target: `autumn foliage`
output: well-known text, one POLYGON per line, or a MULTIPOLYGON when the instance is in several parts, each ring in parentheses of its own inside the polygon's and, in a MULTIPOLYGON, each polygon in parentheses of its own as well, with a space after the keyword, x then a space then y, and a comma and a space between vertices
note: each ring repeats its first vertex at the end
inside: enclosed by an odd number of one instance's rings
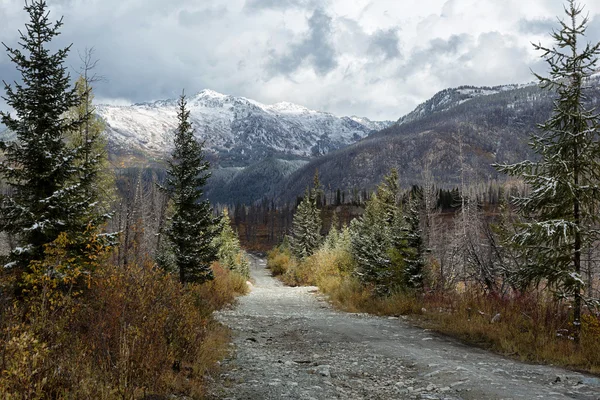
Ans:
POLYGON ((229 332, 212 318, 212 312, 232 302, 236 295, 246 290, 246 280, 215 263, 215 280, 203 285, 182 285, 171 275, 164 273, 149 260, 125 266, 117 266, 107 262, 109 249, 102 247, 102 252, 95 248, 93 235, 87 257, 70 257, 68 249, 71 243, 66 235, 60 235, 58 239, 46 247, 46 257, 43 262, 34 264, 24 280, 27 288, 24 301, 6 295, 9 288, 16 283, 14 276, 4 274, 1 288, 3 295, 0 344, 0 390, 7 399, 85 398, 102 399, 136 399, 151 395, 184 394, 196 399, 203 396, 205 376, 228 351, 229 332))

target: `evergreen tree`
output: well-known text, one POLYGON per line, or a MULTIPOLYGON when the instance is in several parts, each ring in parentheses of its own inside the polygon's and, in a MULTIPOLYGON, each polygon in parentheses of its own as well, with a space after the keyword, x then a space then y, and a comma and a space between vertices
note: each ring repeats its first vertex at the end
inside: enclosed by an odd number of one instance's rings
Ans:
POLYGON ((339 222, 338 218, 338 214, 334 211, 332 218, 329 231, 325 239, 324 244, 325 249, 333 249, 337 246, 340 233, 338 226, 339 222))
POLYGON ((175 261, 181 283, 194 282, 204 282, 213 278, 213 274, 210 265, 217 258, 216 250, 212 243, 218 232, 216 228, 216 221, 213 217, 209 202, 201 200, 203 193, 202 189, 210 175, 207 171, 210 164, 204 160, 203 145, 196 141, 192 127, 189 121, 189 113, 185 95, 181 94, 179 101, 178 119, 179 123, 174 137, 174 149, 168 164, 166 184, 165 190, 169 195, 173 203, 173 215, 166 233, 172 244, 175 261))
POLYGON ((292 227, 291 247, 294 255, 298 258, 304 258, 313 254, 320 246, 322 239, 320 231, 322 226, 320 211, 317 207, 315 196, 308 190, 300 203, 293 218, 292 227))
POLYGON ((10 59, 21 73, 21 82, 12 85, 4 82, 6 95, 4 99, 15 112, 15 116, 5 112, 0 113, 1 121, 17 136, 15 141, 0 141, 0 149, 4 154, 4 159, 0 164, 0 174, 11 189, 11 195, 3 198, 0 211, 0 230, 16 235, 19 245, 11 254, 12 261, 9 265, 22 271, 28 269, 31 262, 43 260, 44 246, 56 240, 61 232, 70 233, 80 231, 88 213, 86 198, 82 191, 81 170, 76 162, 82 150, 80 146, 73 148, 66 144, 67 134, 79 128, 82 120, 67 118, 67 111, 79 104, 80 99, 75 89, 71 87, 69 75, 64 64, 71 46, 54 52, 49 49, 50 42, 58 35, 62 20, 53 23, 49 22, 46 1, 36 0, 25 4, 30 20, 21 36, 19 44, 21 49, 5 47, 10 59))
POLYGON ((78 197, 78 201, 81 211, 80 228, 75 228, 75 232, 83 232, 88 226, 99 227, 110 217, 107 211, 115 195, 114 188, 115 183, 114 176, 108 162, 107 149, 107 139, 104 131, 105 127, 104 123, 95 113, 95 108, 92 103, 94 98, 89 80, 85 76, 81 76, 76 82, 76 92, 80 103, 68 110, 67 116, 70 120, 77 122, 75 130, 66 132, 66 141, 68 146, 77 152, 77 157, 73 161, 78 173, 73 178, 73 183, 78 183, 78 190, 74 193, 78 197))
POLYGON ((406 246, 403 255, 405 264, 404 273, 404 283, 407 288, 419 289, 423 287, 424 280, 425 260, 425 248, 421 226, 421 220, 420 216, 423 205, 422 189, 415 188, 410 194, 407 206, 407 210, 404 214, 405 229, 404 230, 404 238, 406 246))
POLYGON ((217 254, 219 262, 222 266, 231 270, 247 278, 250 276, 249 266, 249 262, 242 250, 238 236, 231 226, 231 221, 229 217, 227 209, 224 209, 219 226, 220 233, 215 239, 214 245, 218 250, 217 254))
POLYGON ((324 197, 324 191, 320 182, 319 173, 318 169, 316 169, 315 172, 313 179, 313 184, 312 193, 311 193, 314 198, 315 203, 317 208, 322 208, 324 201, 323 203, 324 197))
POLYGON ((360 218, 353 220, 350 227, 351 233, 352 253, 357 263, 356 273, 363 284, 368 285, 373 285, 375 292, 380 295, 389 295, 403 286, 403 280, 405 264, 404 258, 405 248, 404 222, 399 202, 400 194, 397 172, 394 168, 384 179, 383 183, 377 187, 377 191, 367 202, 364 214, 360 218))
POLYGON ((565 11, 568 18, 561 22, 561 30, 551 34, 556 43, 554 47, 535 46, 543 55, 550 68, 550 77, 537 76, 542 87, 556 91, 558 95, 552 117, 540 126, 542 133, 532 137, 532 148, 539 156, 539 161, 527 161, 517 164, 500 166, 500 170, 512 175, 521 177, 531 187, 531 194, 515 200, 525 219, 512 239, 522 249, 528 262, 518 270, 522 287, 545 281, 562 296, 573 299, 575 340, 579 339, 583 287, 584 283, 581 273, 581 250, 597 237, 597 231, 590 228, 598 219, 597 212, 600 200, 598 185, 600 169, 599 119, 592 108, 586 106, 585 86, 596 67, 600 44, 582 46, 580 40, 585 34, 588 18, 581 18, 582 9, 573 0, 569 0, 565 11))

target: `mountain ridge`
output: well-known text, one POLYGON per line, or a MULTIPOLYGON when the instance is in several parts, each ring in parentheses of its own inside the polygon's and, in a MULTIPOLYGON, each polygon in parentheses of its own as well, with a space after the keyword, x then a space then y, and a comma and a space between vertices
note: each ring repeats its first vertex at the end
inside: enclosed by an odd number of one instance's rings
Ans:
MULTIPOLYGON (((225 166, 247 166, 273 156, 311 158, 345 146, 361 139, 376 131, 391 125, 393 121, 373 121, 363 117, 339 117, 330 113, 314 110, 289 102, 283 102, 267 105, 250 99, 222 94, 206 88, 187 99, 190 118, 198 138, 205 142, 207 151, 214 153, 217 164, 225 166)), ((136 150, 159 158, 165 156, 172 146, 170 136, 177 124, 177 99, 169 99, 135 104, 128 106, 97 105, 96 112, 105 122, 110 145, 116 151, 127 151, 136 150)))

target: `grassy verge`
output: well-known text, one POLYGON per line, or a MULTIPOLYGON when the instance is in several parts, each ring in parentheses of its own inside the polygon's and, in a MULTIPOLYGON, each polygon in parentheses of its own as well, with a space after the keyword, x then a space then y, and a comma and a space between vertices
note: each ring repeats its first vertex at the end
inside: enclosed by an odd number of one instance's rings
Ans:
POLYGON ((408 315, 417 324, 456 338, 464 342, 478 346, 525 361, 559 365, 600 375, 600 319, 598 315, 588 311, 584 317, 580 344, 575 344, 570 338, 572 327, 568 305, 556 300, 544 291, 537 291, 524 295, 510 295, 502 296, 486 294, 473 288, 445 293, 430 291, 423 294, 407 292, 396 293, 385 297, 375 296, 370 288, 363 286, 352 273, 352 260, 348 252, 333 250, 321 250, 301 262, 295 261, 288 251, 276 248, 268 254, 268 265, 272 272, 288 285, 317 285, 338 309, 349 312, 360 312, 389 316, 408 315))
POLYGON ((122 267, 103 262, 81 290, 65 290, 47 280, 34 287, 25 301, 12 299, 7 295, 13 278, 5 273, 1 280, 2 305, 0 348, 0 391, 6 399, 141 399, 150 396, 184 395, 193 398, 202 398, 205 391, 205 377, 228 352, 229 331, 213 319, 212 312, 232 302, 236 296, 247 291, 245 279, 215 264, 215 280, 203 285, 181 285, 171 276, 160 271, 150 261, 122 267))

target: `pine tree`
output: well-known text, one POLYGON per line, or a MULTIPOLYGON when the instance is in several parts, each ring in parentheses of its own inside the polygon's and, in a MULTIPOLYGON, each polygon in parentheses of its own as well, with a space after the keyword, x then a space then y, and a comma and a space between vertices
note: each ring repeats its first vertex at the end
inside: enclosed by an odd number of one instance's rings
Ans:
POLYGON ((404 224, 400 202, 400 189, 398 183, 398 172, 394 169, 386 176, 366 205, 364 214, 358 219, 353 220, 350 227, 351 233, 352 253, 357 263, 356 273, 363 284, 373 286, 376 293, 380 295, 388 295, 403 287, 405 262, 404 257, 406 242, 404 232, 404 224))
POLYGON ((423 197, 421 189, 415 188, 409 196, 407 207, 404 217, 405 226, 404 230, 405 249, 403 254, 405 263, 404 274, 404 283, 407 288, 419 289, 423 287, 424 280, 425 260, 425 248, 421 226, 420 212, 423 207, 423 197))
POLYGON ((313 184, 312 193, 311 193, 314 198, 315 202, 317 208, 322 208, 324 201, 324 193, 323 188, 320 182, 319 173, 318 169, 316 169, 315 172, 313 179, 313 184))
POLYGON ((30 18, 25 33, 21 33, 19 45, 21 49, 5 47, 10 59, 21 73, 22 83, 4 84, 6 95, 5 100, 17 115, 4 112, 0 113, 1 120, 16 136, 16 141, 0 141, 0 149, 4 154, 4 160, 0 164, 0 174, 11 189, 11 195, 3 198, 0 211, 0 230, 17 236, 19 245, 11 254, 12 261, 9 265, 22 271, 28 269, 31 262, 43 260, 44 246, 56 240, 61 232, 70 233, 80 230, 88 210, 84 209, 81 193, 80 170, 75 163, 81 149, 67 146, 66 140, 67 133, 76 130, 82 121, 69 119, 66 115, 68 110, 78 104, 80 99, 75 89, 71 87, 69 75, 64 64, 71 46, 52 53, 48 46, 53 38, 59 35, 62 19, 54 23, 49 22, 46 1, 36 0, 31 2, 26 2, 25 9, 30 18))
POLYGON ((292 236, 290 240, 292 250, 295 256, 300 259, 310 256, 318 249, 322 241, 321 233, 322 223, 319 209, 317 208, 316 199, 312 191, 307 190, 294 215, 292 225, 292 236))
POLYGON ((77 155, 73 162, 78 172, 73 178, 73 183, 78 183, 78 189, 74 194, 78 199, 78 204, 81 209, 80 228, 75 227, 75 232, 84 232, 88 226, 99 227, 111 216, 107 211, 114 196, 114 175, 109 167, 106 147, 108 142, 104 132, 104 123, 95 113, 95 108, 92 103, 93 99, 92 89, 89 82, 83 75, 76 82, 76 92, 80 100, 78 104, 70 109, 67 114, 68 118, 77 123, 75 130, 66 132, 66 142, 69 148, 73 149, 77 155))
POLYGON ((228 214, 228 210, 224 209, 219 225, 220 234, 215 239, 214 245, 218 250, 217 254, 219 262, 222 266, 231 270, 247 278, 250 276, 249 266, 249 262, 242 249, 240 243, 238 236, 231 226, 231 221, 228 214))
POLYGON ((329 250, 337 247, 338 242, 340 234, 340 231, 338 227, 339 221, 338 214, 334 211, 332 218, 329 231, 325 239, 324 243, 324 247, 329 250))
POLYGON ((166 184, 165 190, 170 196, 173 203, 174 213, 166 233, 172 244, 176 265, 179 272, 179 278, 182 283, 193 282, 201 283, 214 278, 210 265, 212 261, 216 260, 216 250, 212 243, 218 232, 216 228, 216 221, 213 217, 209 202, 201 200, 203 193, 202 189, 210 175, 207 171, 210 164, 204 160, 203 145, 196 141, 192 127, 189 121, 189 114, 185 94, 181 94, 179 101, 178 119, 179 123, 174 137, 174 149, 168 164, 166 184))
POLYGON ((523 287, 545 281, 562 296, 573 299, 575 340, 578 341, 581 322, 582 295, 584 283, 581 273, 581 253, 583 248, 597 237, 597 231, 589 227, 599 220, 597 212, 600 200, 598 184, 600 172, 599 118, 591 107, 586 106, 585 88, 590 76, 595 70, 600 49, 600 44, 582 46, 580 40, 585 34, 588 18, 581 18, 582 9, 573 0, 569 0, 566 9, 567 19, 561 22, 561 30, 553 33, 555 47, 533 46, 543 52, 543 57, 550 67, 550 77, 536 75, 542 87, 556 91, 558 95, 551 118, 540 126, 542 133, 532 137, 532 148, 540 156, 539 161, 527 161, 517 164, 500 166, 500 170, 512 175, 521 177, 531 188, 531 195, 516 199, 516 203, 525 219, 512 239, 522 250, 526 256, 527 262, 518 272, 523 287))

